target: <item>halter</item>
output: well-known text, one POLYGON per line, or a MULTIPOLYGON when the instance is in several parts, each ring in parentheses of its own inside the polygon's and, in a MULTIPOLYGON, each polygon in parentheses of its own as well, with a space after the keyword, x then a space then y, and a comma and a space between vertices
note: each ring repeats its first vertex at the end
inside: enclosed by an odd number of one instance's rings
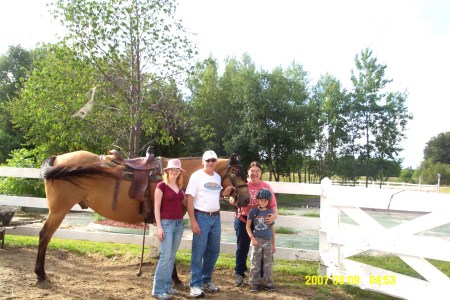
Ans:
POLYGON ((239 206, 246 206, 245 203, 241 203, 239 195, 239 189, 241 188, 248 187, 247 179, 243 177, 243 166, 240 164, 236 164, 234 165, 228 165, 228 166, 221 179, 221 181, 222 185, 225 180, 225 179, 229 177, 233 187, 233 192, 229 195, 232 197, 236 200, 236 205, 239 206), (246 183, 238 185, 237 186, 236 180, 236 176, 240 176, 242 180, 246 182, 246 183))

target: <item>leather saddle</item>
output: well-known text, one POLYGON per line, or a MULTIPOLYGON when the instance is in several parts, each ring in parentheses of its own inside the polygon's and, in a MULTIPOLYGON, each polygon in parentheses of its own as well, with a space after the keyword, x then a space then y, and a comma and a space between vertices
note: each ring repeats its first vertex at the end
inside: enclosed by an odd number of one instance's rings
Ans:
MULTIPOLYGON (((138 200, 143 208, 144 217, 147 223, 154 223, 155 221, 153 208, 154 198, 154 191, 152 191, 152 182, 157 182, 162 180, 163 169, 161 160, 154 157, 153 150, 150 146, 146 153, 146 157, 141 157, 129 159, 124 159, 122 155, 116 150, 109 151, 109 155, 104 156, 104 160, 110 165, 115 166, 119 165, 123 167, 122 179, 131 180, 131 185, 128 192, 130 198, 138 200)), ((116 183, 113 201, 113 209, 115 209, 117 205, 117 196, 120 183, 120 178, 116 183)), ((139 210, 142 214, 142 209, 139 210)))

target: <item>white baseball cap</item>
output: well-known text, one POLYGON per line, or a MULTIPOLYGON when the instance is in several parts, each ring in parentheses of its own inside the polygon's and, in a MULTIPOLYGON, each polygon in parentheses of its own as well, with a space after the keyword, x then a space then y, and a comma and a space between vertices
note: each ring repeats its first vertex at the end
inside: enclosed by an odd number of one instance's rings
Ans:
POLYGON ((211 159, 217 159, 217 156, 215 152, 211 150, 207 150, 209 151, 205 151, 202 158, 204 162, 205 161, 211 159))

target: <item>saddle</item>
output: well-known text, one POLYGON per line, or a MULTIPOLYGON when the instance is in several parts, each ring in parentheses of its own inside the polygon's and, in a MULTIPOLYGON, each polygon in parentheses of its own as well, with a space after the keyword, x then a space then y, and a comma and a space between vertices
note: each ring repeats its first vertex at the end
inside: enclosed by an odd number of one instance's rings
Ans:
MULTIPOLYGON (((152 191, 152 183, 157 182, 162 180, 163 169, 160 159, 154 157, 153 151, 151 147, 149 147, 146 152, 146 157, 141 157, 129 159, 124 159, 122 155, 116 150, 109 151, 109 155, 104 156, 104 160, 110 165, 115 166, 119 165, 123 167, 122 179, 123 178, 132 182, 128 192, 130 198, 138 200, 141 204, 140 213, 142 213, 142 205, 145 221, 148 223, 154 223, 155 221, 153 208, 154 198, 154 191, 152 191)), ((116 182, 113 200, 113 209, 115 209, 117 205, 117 196, 120 184, 120 178, 116 182)))

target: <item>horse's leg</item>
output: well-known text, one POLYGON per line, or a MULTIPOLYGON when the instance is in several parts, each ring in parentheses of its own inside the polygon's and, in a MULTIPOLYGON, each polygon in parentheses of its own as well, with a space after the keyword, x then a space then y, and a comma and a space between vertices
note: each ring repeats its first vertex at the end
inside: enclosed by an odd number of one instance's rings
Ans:
POLYGON ((64 211, 56 214, 50 212, 46 221, 42 229, 39 234, 39 241, 38 252, 35 267, 35 273, 37 276, 38 282, 44 281, 46 279, 45 266, 45 258, 48 245, 53 235, 60 225, 66 215, 68 211, 64 211))
POLYGON ((181 280, 179 279, 176 267, 176 261, 175 261, 172 274, 172 278, 173 282, 177 285, 182 284, 181 280))

